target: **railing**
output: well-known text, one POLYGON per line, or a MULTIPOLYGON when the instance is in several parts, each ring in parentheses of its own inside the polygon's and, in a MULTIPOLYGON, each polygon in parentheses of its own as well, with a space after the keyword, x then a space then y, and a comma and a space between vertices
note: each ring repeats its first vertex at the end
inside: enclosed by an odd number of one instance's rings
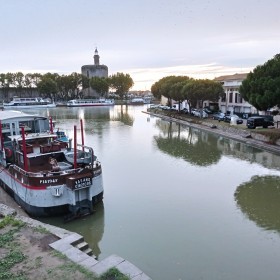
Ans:
POLYGON ((25 176, 32 177, 40 177, 45 175, 43 174, 48 174, 52 175, 54 172, 57 175, 61 174, 65 175, 74 174, 81 172, 82 168, 73 169, 58 171, 49 171, 45 172, 41 171, 37 172, 28 172, 16 165, 10 165, 9 168, 13 168, 21 174, 25 176))

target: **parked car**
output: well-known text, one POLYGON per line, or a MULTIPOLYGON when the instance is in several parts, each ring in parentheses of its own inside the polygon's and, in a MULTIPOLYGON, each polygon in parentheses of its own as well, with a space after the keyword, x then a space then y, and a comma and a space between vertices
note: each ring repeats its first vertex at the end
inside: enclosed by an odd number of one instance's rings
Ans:
POLYGON ((203 108, 204 109, 202 110, 208 114, 213 114, 213 111, 207 107, 203 108))
POLYGON ((218 113, 213 114, 212 118, 215 120, 222 121, 224 120, 225 116, 225 114, 220 112, 218 113))
POLYGON ((190 113, 189 112, 187 108, 183 108, 181 111, 182 113, 186 114, 190 113))
POLYGON ((234 114, 232 115, 225 115, 224 120, 226 122, 230 123, 232 122, 238 124, 242 124, 243 122, 243 120, 238 116, 234 114))
POLYGON ((196 109, 192 109, 192 115, 196 116, 197 117, 207 118, 208 116, 208 115, 205 111, 196 109))
POLYGON ((274 122, 267 118, 269 116, 255 116, 247 119, 247 124, 246 124, 248 128, 256 129, 254 128, 259 127, 267 128, 269 126, 274 126, 274 122))
POLYGON ((164 105, 160 107, 162 110, 170 110, 170 107, 165 105, 164 105))
POLYGON ((159 108, 159 105, 155 104, 150 104, 149 108, 152 109, 159 108))

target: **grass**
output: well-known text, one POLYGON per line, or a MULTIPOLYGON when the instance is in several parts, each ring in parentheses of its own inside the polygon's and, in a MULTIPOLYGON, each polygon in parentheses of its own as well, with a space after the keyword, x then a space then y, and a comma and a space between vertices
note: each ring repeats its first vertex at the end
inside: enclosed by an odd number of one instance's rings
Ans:
MULTIPOLYGON (((77 271, 82 275, 82 279, 101 280, 128 280, 130 279, 115 268, 110 269, 100 277, 96 277, 92 272, 81 266, 71 261, 63 254, 54 250, 49 252, 49 256, 53 258, 55 263, 57 262, 56 266, 46 268, 43 263, 44 259, 42 256, 32 256, 32 260, 28 255, 24 254, 25 245, 18 243, 20 242, 17 238, 20 234, 20 229, 27 225, 11 216, 5 216, 0 222, 0 229, 2 229, 2 233, 0 236, 0 248, 1 252, 0 269, 0 280, 26 280, 30 279, 28 276, 31 270, 33 272, 32 276, 37 275, 36 279, 40 279, 42 275, 42 268, 48 277, 43 279, 59 279, 64 280, 72 279, 71 275, 77 275, 77 271), (21 264, 21 268, 19 269, 14 266, 21 264), (55 261, 56 258, 61 261, 55 261)), ((44 228, 39 226, 33 229, 33 232, 38 232, 42 234, 51 234, 44 228)))
POLYGON ((14 219, 14 217, 10 216, 5 216, 5 218, 0 221, 0 229, 1 229, 7 226, 8 225, 10 225, 14 227, 20 227, 25 225, 25 223, 21 221, 14 219))
POLYGON ((124 275, 115 268, 112 268, 110 269, 102 275, 101 274, 100 280, 129 280, 130 278, 124 275))
POLYGON ((6 216, 5 218, 1 220, 0 225, 0 230, 8 226, 14 227, 8 231, 0 236, 0 248, 4 248, 8 250, 4 257, 0 261, 0 280, 4 279, 19 280, 23 280, 28 279, 20 273, 15 273, 11 272, 12 268, 18 263, 25 261, 25 255, 21 251, 17 249, 17 244, 15 241, 14 234, 18 232, 19 229, 25 225, 25 223, 19 221, 10 216, 6 216))

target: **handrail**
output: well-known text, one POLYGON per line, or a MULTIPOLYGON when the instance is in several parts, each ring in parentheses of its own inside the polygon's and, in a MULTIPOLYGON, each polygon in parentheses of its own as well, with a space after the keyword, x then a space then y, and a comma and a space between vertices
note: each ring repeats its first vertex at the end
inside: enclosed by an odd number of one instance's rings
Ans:
MULTIPOLYGON (((13 167, 16 170, 23 175, 31 177, 36 177, 43 176, 43 175, 42 171, 36 172, 28 172, 18 166, 13 164, 14 165, 10 165, 9 168, 13 167)), ((76 169, 72 169, 59 171, 55 171, 55 173, 58 174, 72 174, 79 173, 82 169, 83 168, 78 168, 76 169)), ((47 174, 52 174, 54 171, 48 171, 47 174)))

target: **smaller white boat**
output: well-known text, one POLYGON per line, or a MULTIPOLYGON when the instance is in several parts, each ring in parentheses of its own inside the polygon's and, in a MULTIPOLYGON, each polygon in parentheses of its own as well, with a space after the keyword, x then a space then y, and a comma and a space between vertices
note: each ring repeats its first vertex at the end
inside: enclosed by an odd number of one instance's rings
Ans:
POLYGON ((67 107, 79 107, 96 106, 111 106, 115 104, 114 101, 115 100, 101 98, 99 99, 77 99, 69 100, 67 103, 67 107))
POLYGON ((26 98, 14 97, 11 101, 7 103, 3 103, 3 108, 6 109, 12 109, 14 110, 19 109, 46 108, 52 108, 56 107, 55 103, 51 102, 50 100, 41 98, 42 97, 26 98))
POLYGON ((150 99, 148 99, 144 97, 143 98, 141 97, 134 97, 136 98, 133 98, 130 100, 130 104, 133 105, 139 105, 148 104, 150 103, 150 99))

